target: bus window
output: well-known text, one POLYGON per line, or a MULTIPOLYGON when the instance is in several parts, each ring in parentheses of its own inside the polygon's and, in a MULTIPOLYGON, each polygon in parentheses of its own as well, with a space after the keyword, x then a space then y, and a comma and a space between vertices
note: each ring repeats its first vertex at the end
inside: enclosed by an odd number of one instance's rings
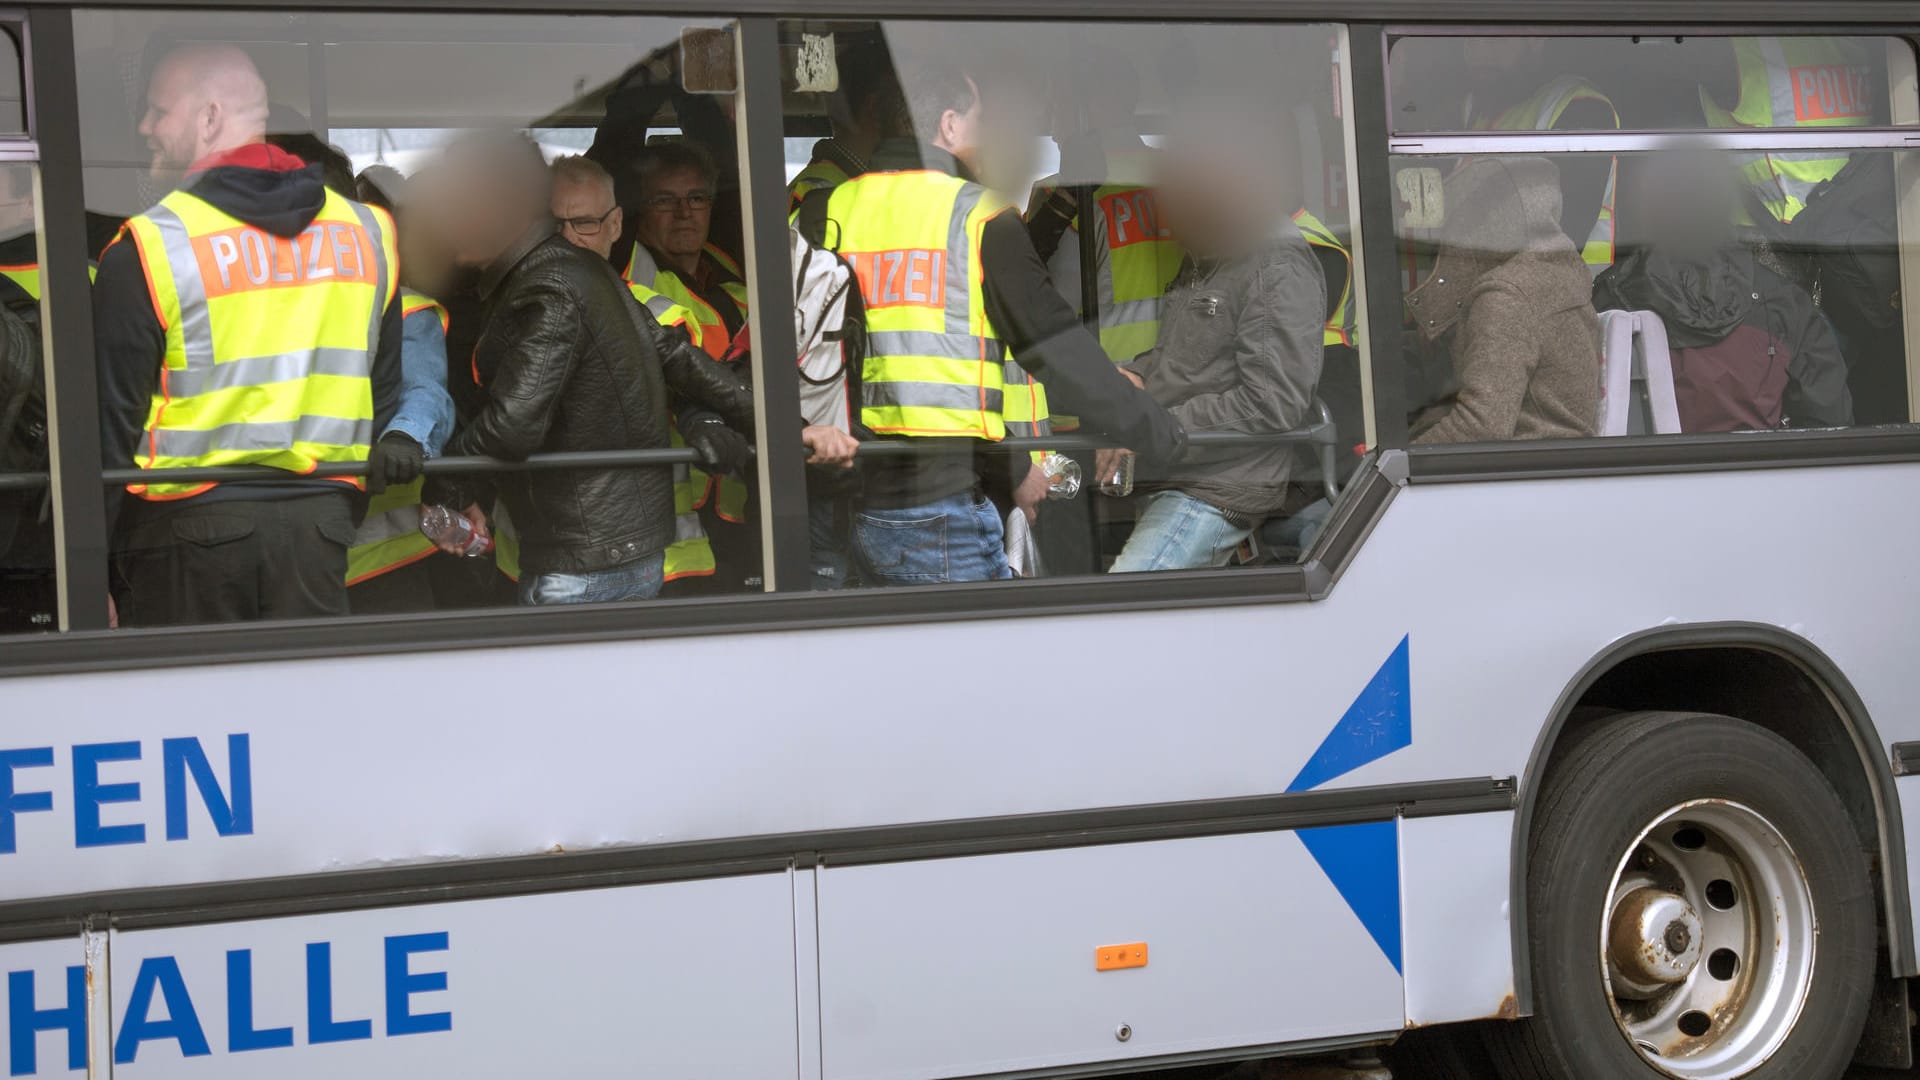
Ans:
POLYGON ((842 377, 843 349, 808 352, 803 318, 803 408, 825 442, 849 433, 863 443, 859 473, 818 466, 808 470, 818 580, 888 586, 1011 577, 1189 569, 1297 559, 1310 546, 1365 438, 1347 216, 1347 140, 1337 92, 1341 41, 1334 27, 1009 24, 795 20, 781 24, 786 139, 815 138, 788 191, 800 242, 834 249, 862 302, 863 358, 852 379, 842 377), (1191 444, 1174 451, 1176 428, 1191 444))
POLYGON ((49 474, 51 455, 40 310, 41 280, 38 264, 34 166, 28 162, 0 162, 0 633, 53 630, 57 623, 56 554, 49 474))
POLYGON ((1549 37, 1509 36, 1409 36, 1393 42, 1390 70, 1394 128, 1402 132, 1453 132, 1483 130, 1667 130, 1835 127, 1912 124, 1917 118, 1895 114, 1895 96, 1912 70, 1912 50, 1905 42, 1861 37, 1807 36, 1790 37, 1626 36, 1549 37))
POLYGON ((736 480, 751 447, 750 395, 736 368, 720 366, 745 319, 730 23, 717 19, 224 12, 82 12, 76 19, 77 62, 100 77, 80 90, 85 193, 90 210, 124 228, 104 253, 95 292, 106 468, 131 471, 106 488, 112 529, 112 590, 122 625, 163 625, 750 591, 761 578, 757 531, 736 480), (584 282, 564 317, 532 321, 526 268, 541 259, 584 282), (641 456, 591 469, 542 467, 541 456, 572 451, 641 456), (474 472, 474 458, 531 458, 526 468, 474 472), (227 473, 164 475, 151 470, 197 468, 227 473))
POLYGON ((1904 43, 1832 38, 1544 39, 1403 39, 1394 46, 1395 150, 1407 343, 1407 417, 1415 444, 1834 428, 1905 423, 1912 417, 1909 357, 1916 355, 1901 299, 1916 228, 1913 162, 1894 129, 1920 121, 1911 50, 1904 43), (1649 50, 1698 62, 1656 64, 1663 79, 1694 79, 1690 100, 1708 107, 1705 117, 1661 118, 1640 68, 1649 50), (1711 58, 1724 52, 1741 75, 1735 98, 1713 86, 1711 58), (1808 66, 1822 55, 1841 59, 1817 72, 1808 66), (1674 129, 1657 134, 1612 131, 1616 127, 1674 129), (1773 89, 1771 112, 1753 103, 1773 89), (1821 106, 1819 86, 1841 95, 1821 106), (1781 70, 1780 56, 1808 63, 1781 70), (1713 102, 1739 102, 1716 114, 1713 102))

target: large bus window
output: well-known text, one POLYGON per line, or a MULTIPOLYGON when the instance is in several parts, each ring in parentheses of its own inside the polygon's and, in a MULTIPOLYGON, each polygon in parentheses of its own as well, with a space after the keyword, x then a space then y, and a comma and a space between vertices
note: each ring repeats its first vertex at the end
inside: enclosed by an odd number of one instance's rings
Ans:
POLYGON ((0 163, 0 634, 57 628, 56 550, 49 468, 51 453, 40 308, 41 278, 38 266, 35 167, 27 162, 0 163))
POLYGON ((1912 158, 1890 126, 1920 123, 1912 50, 1903 42, 1829 38, 1550 39, 1502 38, 1405 38, 1394 45, 1395 159, 1405 307, 1408 421, 1415 444, 1834 428, 1906 423, 1912 418, 1912 332, 1903 302, 1917 224, 1912 158), (1661 116, 1650 103, 1679 100, 1678 80, 1706 114, 1661 116), (1738 74, 1732 96, 1713 81, 1722 53, 1738 74), (1649 49, 1692 60, 1641 67, 1649 49))
POLYGON ((300 13, 94 11, 75 16, 80 89, 86 204, 103 220, 95 296, 106 468, 139 471, 108 488, 114 597, 123 626, 627 599, 757 587, 759 544, 730 475, 748 468, 751 390, 727 357, 745 318, 730 24, 718 19, 300 13), (541 465, 542 457, 580 452, 628 457, 584 468, 541 465), (532 463, 510 471, 458 470, 479 456, 532 463), (349 475, 367 461, 366 491, 349 475))
POLYGON ((1309 547, 1365 439, 1354 312, 1339 34, 1329 26, 1206 26, 793 20, 782 24, 786 141, 814 140, 789 188, 799 245, 835 251, 861 300, 859 365, 846 367, 847 348, 807 351, 809 324, 802 312, 803 409, 813 427, 862 440, 859 470, 809 469, 816 574, 823 582, 889 586, 1025 576, 1188 569, 1295 560, 1309 547))

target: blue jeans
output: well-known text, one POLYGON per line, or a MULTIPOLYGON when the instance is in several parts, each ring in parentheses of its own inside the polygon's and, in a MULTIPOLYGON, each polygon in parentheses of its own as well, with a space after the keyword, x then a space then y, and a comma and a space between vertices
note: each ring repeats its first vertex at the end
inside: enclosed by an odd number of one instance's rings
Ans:
POLYGON ((810 546, 811 591, 831 591, 846 587, 850 571, 848 539, 839 511, 846 499, 827 496, 810 496, 808 505, 810 546))
POLYGON ((652 599, 660 592, 664 579, 664 551, 631 563, 605 570, 577 574, 551 573, 525 576, 520 584, 520 600, 523 605, 550 605, 613 602, 652 599))
POLYGON ((970 493, 961 493, 924 506, 901 509, 858 509, 853 516, 852 546, 854 558, 864 583, 887 586, 912 585, 1011 579, 1013 575, 1006 561, 1003 524, 992 502, 970 493))
POLYGON ((1123 573, 1226 566, 1236 548, 1252 533, 1252 526, 1235 523, 1222 511, 1201 500, 1177 491, 1160 491, 1148 495, 1133 532, 1110 572, 1123 573))
POLYGON ((1311 504, 1292 516, 1272 524, 1262 532, 1263 538, 1271 538, 1290 547, 1297 549, 1301 557, 1311 548, 1330 518, 1333 507, 1330 501, 1323 499, 1311 504))

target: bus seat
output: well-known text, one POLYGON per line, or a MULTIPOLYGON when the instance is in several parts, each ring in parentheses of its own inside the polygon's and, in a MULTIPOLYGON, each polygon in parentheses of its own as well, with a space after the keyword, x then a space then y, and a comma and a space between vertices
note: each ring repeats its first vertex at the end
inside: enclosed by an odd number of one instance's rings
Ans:
POLYGON ((1674 389, 1670 353, 1664 324, 1655 312, 1610 310, 1600 313, 1603 341, 1603 386, 1597 433, 1603 436, 1678 434, 1681 430, 1674 389))

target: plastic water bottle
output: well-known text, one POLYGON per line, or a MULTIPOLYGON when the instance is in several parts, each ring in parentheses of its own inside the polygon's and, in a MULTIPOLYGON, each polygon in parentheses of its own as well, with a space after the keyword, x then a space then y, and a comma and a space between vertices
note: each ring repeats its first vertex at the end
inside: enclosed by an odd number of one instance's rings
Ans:
POLYGON ((491 539, 479 536, 465 516, 451 509, 441 506, 430 506, 423 509, 420 528, 422 534, 444 548, 450 546, 457 548, 467 557, 479 557, 491 551, 491 539))
POLYGON ((1041 470, 1048 482, 1048 498, 1052 500, 1064 500, 1076 498, 1082 488, 1083 476, 1080 464, 1072 458, 1057 452, 1047 452, 1040 462, 1041 470))
POLYGON ((1100 489, 1102 493, 1111 497, 1124 498, 1132 494, 1134 485, 1135 463, 1135 455, 1128 454, 1123 456, 1119 464, 1112 475, 1101 478, 1100 489))

